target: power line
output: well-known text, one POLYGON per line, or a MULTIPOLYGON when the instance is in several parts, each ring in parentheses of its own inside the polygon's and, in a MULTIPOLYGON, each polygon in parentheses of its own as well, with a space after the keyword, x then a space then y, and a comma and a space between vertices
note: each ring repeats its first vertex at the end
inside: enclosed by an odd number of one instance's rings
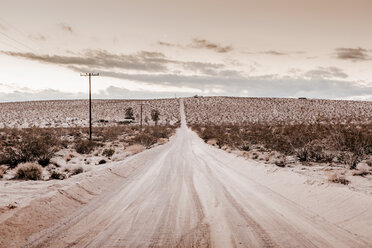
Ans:
POLYGON ((0 40, 0 44, 1 43, 16 50, 20 52, 23 52, 22 49, 18 48, 20 47, 14 46, 14 45, 9 43, 2 40, 0 40))
POLYGON ((35 53, 37 53, 35 50, 27 45, 26 45, 23 43, 19 41, 18 41, 15 39, 11 37, 5 33, 1 31, 0 30, 0 34, 1 34, 10 40, 11 40, 19 44, 32 51, 35 53))
POLYGON ((35 42, 35 40, 31 39, 30 38, 26 31, 12 24, 0 17, 0 24, 1 22, 6 25, 2 25, 9 29, 10 28, 14 30, 19 34, 28 40, 32 42, 33 45, 36 45, 39 50, 45 50, 43 45, 42 44, 40 48, 40 43, 35 42))

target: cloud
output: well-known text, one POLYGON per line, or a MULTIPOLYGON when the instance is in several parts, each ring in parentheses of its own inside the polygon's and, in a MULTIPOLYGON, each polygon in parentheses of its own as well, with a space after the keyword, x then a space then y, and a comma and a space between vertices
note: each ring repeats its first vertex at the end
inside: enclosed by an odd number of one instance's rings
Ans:
MULTIPOLYGON (((281 77, 277 75, 249 76, 237 71, 222 70, 217 75, 196 75, 174 74, 170 73, 162 74, 135 74, 107 71, 99 71, 100 75, 152 85, 179 87, 186 87, 196 89, 205 94, 211 94, 211 92, 219 92, 220 95, 229 95, 242 96, 243 90, 249 93, 243 96, 272 97, 298 97, 303 96, 311 98, 342 99, 352 99, 357 97, 361 98, 372 95, 372 87, 367 85, 360 84, 356 82, 340 80, 337 77, 344 79, 345 77, 342 72, 335 68, 327 68, 323 70, 328 72, 333 75, 333 79, 327 74, 320 73, 320 76, 309 78, 303 78, 281 77)), ((312 74, 318 75, 319 73, 312 72, 312 74)), ((80 71, 76 67, 75 70, 80 71)))
POLYGON ((303 54, 306 52, 302 51, 291 51, 287 52, 274 50, 266 50, 268 51, 252 52, 244 52, 242 53, 249 54, 262 54, 278 56, 290 55, 297 54, 303 54))
POLYGON ((268 50, 270 51, 265 51, 261 53, 267 54, 279 56, 286 55, 288 55, 288 53, 280 52, 272 50, 268 50))
POLYGON ((304 76, 311 79, 328 79, 333 78, 344 79, 348 77, 349 76, 340 69, 341 68, 333 67, 318 67, 317 69, 313 70, 311 70, 305 73, 304 76))
POLYGON ((369 50, 358 47, 360 48, 336 48, 335 51, 336 57, 339 59, 346 60, 359 61, 363 61, 370 60, 371 58, 368 53, 368 51, 369 50))
POLYGON ((178 45, 166 42, 160 41, 158 41, 158 44, 161 46, 173 47, 178 46, 178 45))
POLYGON ((224 64, 222 64, 188 61, 180 61, 171 59, 167 57, 162 53, 156 52, 143 51, 133 54, 114 54, 104 50, 87 50, 82 53, 77 53, 69 52, 69 55, 51 55, 28 53, 5 51, 0 51, 0 53, 15 57, 19 57, 32 60, 48 63, 60 65, 70 68, 71 67, 89 68, 90 70, 115 69, 133 70, 147 72, 169 72, 172 68, 177 67, 183 70, 190 70, 195 73, 196 72, 207 74, 215 74, 217 70, 224 68, 224 64))
POLYGON ((190 46, 188 47, 199 49, 206 49, 215 51, 219 53, 226 53, 231 51, 234 49, 230 46, 222 46, 216 43, 211 42, 204 39, 193 39, 192 43, 188 45, 190 46))
POLYGON ((46 36, 45 36, 41 34, 30 34, 28 37, 33 40, 40 41, 45 41, 47 40, 46 36))
POLYGON ((193 39, 191 43, 184 46, 179 44, 172 43, 160 41, 158 41, 158 45, 162 46, 171 47, 176 47, 184 49, 186 48, 199 49, 203 49, 210 50, 214 51, 218 53, 225 53, 229 52, 233 50, 233 47, 231 46, 223 46, 219 44, 208 41, 204 39, 193 39))
POLYGON ((57 25, 62 29, 62 30, 71 34, 72 34, 74 33, 73 28, 69 25, 65 23, 61 23, 57 25))
POLYGON ((0 23, 0 30, 4 31, 8 29, 3 25, 0 23))
MULTIPOLYGON (((78 92, 74 93, 68 92, 52 89, 36 90, 32 90, 28 88, 23 88, 21 89, 17 89, 11 92, 5 93, 0 91, 0 102, 12 102, 23 101, 46 100, 53 100, 58 99, 58 100, 81 99, 87 99, 87 92, 78 92)), ((169 98, 174 97, 174 92, 164 92, 166 91, 155 92, 143 90, 132 91, 125 88, 113 86, 110 86, 105 89, 101 90, 97 93, 93 92, 92 97, 94 99, 142 99, 165 98, 169 98)), ((177 96, 188 96, 189 94, 181 92, 177 92, 177 96)))

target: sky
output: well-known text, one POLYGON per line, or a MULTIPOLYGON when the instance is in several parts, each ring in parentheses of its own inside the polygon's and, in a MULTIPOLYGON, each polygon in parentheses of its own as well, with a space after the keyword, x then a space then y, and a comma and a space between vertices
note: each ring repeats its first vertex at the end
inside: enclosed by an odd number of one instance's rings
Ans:
POLYGON ((73 1, 69 0, 1 0, 0 21, 0 101, 15 101, 65 99, 85 99, 88 94, 88 78, 79 75, 85 72, 95 72, 101 75, 92 79, 92 93, 94 98, 105 99, 162 98, 167 97, 201 95, 205 96, 214 95, 250 97, 301 97, 333 99, 372 100, 372 14, 372 1, 366 0, 185 0, 88 0, 73 1))

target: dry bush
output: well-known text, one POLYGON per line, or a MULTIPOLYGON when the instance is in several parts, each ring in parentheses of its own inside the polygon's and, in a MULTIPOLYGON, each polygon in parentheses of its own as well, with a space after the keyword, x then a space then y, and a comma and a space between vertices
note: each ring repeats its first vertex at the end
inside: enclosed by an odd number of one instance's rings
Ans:
POLYGON ((74 168, 71 170, 71 176, 79 174, 85 171, 83 169, 81 166, 78 166, 74 168))
POLYGON ((65 176, 67 175, 57 170, 52 170, 50 173, 50 179, 62 180, 66 179, 67 176, 65 176))
POLYGON ((102 159, 97 163, 101 165, 101 164, 105 164, 106 162, 106 160, 105 159, 102 159))
POLYGON ((4 178, 3 177, 5 171, 1 168, 0 169, 0 178, 4 178))
POLYGON ((2 147, 0 151, 0 164, 9 164, 12 168, 16 167, 19 163, 26 162, 31 162, 38 161, 40 165, 46 166, 51 158, 58 149, 60 140, 56 135, 54 130, 48 129, 33 128, 29 129, 25 129, 21 130, 17 129, 13 129, 6 134, 5 142, 3 142, 2 147))
POLYGON ((335 173, 336 174, 331 174, 333 175, 329 176, 328 180, 329 182, 338 183, 342 184, 347 185, 351 182, 348 180, 343 176, 341 176, 335 173))
POLYGON ((115 152, 115 150, 110 148, 111 149, 104 149, 102 153, 102 155, 108 157, 109 158, 113 156, 115 152))
POLYGON ((318 124, 271 125, 265 124, 231 125, 196 125, 192 128, 206 141, 213 139, 217 140, 216 144, 220 147, 225 145, 243 150, 247 150, 253 145, 263 145, 266 149, 279 152, 286 155, 294 155, 302 162, 310 162, 331 163, 336 156, 341 163, 349 164, 352 169, 364 158, 372 154, 372 124, 339 124, 335 125, 329 124, 318 124))
POLYGON ((40 180, 41 178, 43 169, 42 168, 39 164, 33 163, 22 163, 24 164, 19 164, 16 169, 16 174, 15 178, 17 179, 32 180, 40 180))
POLYGON ((85 139, 79 139, 81 140, 77 140, 74 147, 77 152, 81 154, 88 154, 92 152, 95 148, 97 145, 98 144, 94 141, 89 140, 85 139))
POLYGON ((146 127, 142 132, 137 133, 129 140, 127 141, 131 144, 140 144, 146 147, 150 147, 151 146, 157 142, 159 138, 168 138, 172 135, 174 131, 174 127, 154 126, 150 127, 146 127))

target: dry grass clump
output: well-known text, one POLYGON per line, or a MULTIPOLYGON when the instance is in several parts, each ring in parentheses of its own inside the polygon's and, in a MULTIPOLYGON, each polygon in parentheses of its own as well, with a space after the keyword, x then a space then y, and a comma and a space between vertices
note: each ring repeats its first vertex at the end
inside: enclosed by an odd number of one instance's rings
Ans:
POLYGON ((348 180, 343 176, 339 175, 335 173, 330 176, 329 175, 328 181, 334 183, 338 183, 342 184, 347 185, 351 182, 348 180))
POLYGON ((140 144, 135 144, 133 145, 128 146, 125 150, 126 150, 126 151, 131 153, 132 154, 136 154, 141 152, 145 150, 147 148, 140 144))
POLYGON ((39 164, 33 163, 22 163, 24 164, 19 164, 16 169, 16 179, 31 180, 40 180, 42 176, 42 173, 43 169, 39 164))
POLYGON ((225 145, 247 151, 253 146, 260 145, 271 151, 277 151, 285 155, 294 155, 302 162, 312 162, 329 163, 335 160, 349 165, 351 169, 355 169, 357 164, 363 159, 372 155, 372 124, 337 124, 333 125, 316 123, 316 124, 273 125, 263 124, 237 125, 196 125, 193 127, 206 142, 213 140, 220 148, 225 145))

